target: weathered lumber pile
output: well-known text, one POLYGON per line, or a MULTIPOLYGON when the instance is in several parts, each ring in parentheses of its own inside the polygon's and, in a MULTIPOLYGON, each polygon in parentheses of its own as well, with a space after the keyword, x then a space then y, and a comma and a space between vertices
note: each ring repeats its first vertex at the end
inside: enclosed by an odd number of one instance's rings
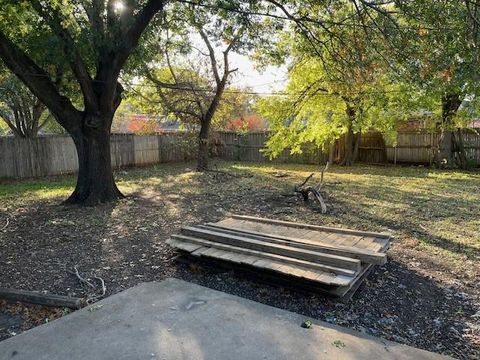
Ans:
POLYGON ((258 274, 267 273, 295 285, 305 285, 313 289, 341 297, 347 294, 351 296, 374 265, 383 265, 387 262, 386 253, 390 243, 391 235, 384 233, 376 233, 290 222, 239 215, 214 223, 194 226, 186 226, 181 229, 181 234, 171 236, 167 243, 173 247, 196 257, 218 260, 228 263, 232 267, 240 266, 257 270, 258 274))

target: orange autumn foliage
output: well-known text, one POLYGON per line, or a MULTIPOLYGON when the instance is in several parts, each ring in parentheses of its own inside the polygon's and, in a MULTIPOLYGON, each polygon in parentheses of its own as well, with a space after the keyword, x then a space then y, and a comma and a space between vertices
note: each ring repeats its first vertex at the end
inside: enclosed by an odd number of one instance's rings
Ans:
POLYGON ((253 115, 248 115, 237 118, 229 121, 226 127, 227 130, 232 131, 247 131, 264 130, 267 128, 267 124, 265 120, 260 116, 255 114, 253 115))

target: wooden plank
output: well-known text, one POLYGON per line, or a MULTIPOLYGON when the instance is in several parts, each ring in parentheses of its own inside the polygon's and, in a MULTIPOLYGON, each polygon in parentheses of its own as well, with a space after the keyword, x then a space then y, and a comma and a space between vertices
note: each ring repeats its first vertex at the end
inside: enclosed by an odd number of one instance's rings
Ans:
POLYGON ((206 223, 208 224, 197 227, 215 229, 222 232, 233 235, 238 234, 245 234, 250 238, 278 243, 295 247, 313 250, 317 250, 326 253, 358 259, 363 262, 381 265, 385 264, 387 260, 386 254, 357 248, 349 247, 337 246, 315 241, 289 237, 259 232, 228 228, 211 223, 206 223))
POLYGON ((223 251, 219 253, 218 253, 211 257, 215 258, 219 258, 224 260, 229 261, 235 256, 235 254, 227 251, 223 251))
POLYGON ((210 247, 226 251, 230 251, 232 254, 232 258, 234 253, 238 253, 255 256, 259 258, 273 260, 277 262, 290 264, 318 270, 324 272, 347 276, 352 278, 356 275, 355 271, 311 262, 279 255, 262 252, 229 245, 220 243, 213 242, 208 240, 182 235, 173 235, 171 236, 180 242, 188 242, 200 247, 210 247))
POLYGON ((53 294, 47 294, 38 292, 21 290, 14 289, 8 288, 0 288, 0 299, 6 299, 4 300, 23 302, 25 303, 43 305, 53 307, 65 307, 75 309, 79 309, 87 304, 85 299, 65 296, 53 294))
POLYGON ((286 274, 270 269, 268 265, 261 267, 263 260, 255 263, 255 266, 238 264, 237 263, 224 261, 212 258, 202 257, 194 257, 189 254, 184 257, 180 257, 175 260, 182 261, 185 259, 192 261, 200 261, 206 266, 214 266, 214 268, 222 267, 229 270, 233 270, 236 272, 246 276, 255 282, 262 282, 272 286, 281 286, 292 289, 296 291, 300 291, 308 293, 318 293, 337 296, 331 293, 332 290, 345 287, 337 284, 324 283, 286 274))
MULTIPOLYGON (((199 247, 199 248, 192 252, 190 253, 194 256, 199 256, 204 255, 202 254, 211 248, 207 247, 199 247)), ((182 243, 182 245, 186 244, 190 245, 187 243, 182 243)), ((180 246, 179 248, 181 249, 180 246)))
POLYGON ((253 256, 252 256, 244 254, 238 254, 238 262, 242 264, 246 264, 251 265, 253 264, 261 258, 253 256))
POLYGON ((175 247, 188 252, 193 252, 201 247, 201 245, 199 245, 188 243, 178 242, 171 238, 167 240, 166 243, 173 247, 175 247))
POLYGON ((257 240, 251 239, 245 236, 240 236, 227 234, 217 231, 212 231, 188 226, 181 229, 183 234, 202 238, 235 246, 245 247, 251 249, 295 258, 342 268, 358 271, 361 266, 360 260, 341 256, 322 253, 315 251, 304 249, 257 240))
POLYGON ((196 257, 201 257, 217 259, 225 259, 225 261, 230 263, 247 266, 254 268, 258 268, 265 269, 288 276, 293 276, 319 283, 318 279, 322 278, 322 284, 338 286, 347 286, 351 281, 353 277, 339 276, 321 271, 313 271, 309 269, 296 266, 293 266, 272 260, 263 259, 255 256, 244 255, 236 253, 230 253, 228 258, 224 256, 218 257, 213 256, 216 250, 212 248, 203 247, 190 254, 196 257))
POLYGON ((325 232, 312 230, 305 230, 305 231, 301 237, 308 240, 312 240, 321 242, 328 243, 327 238, 333 234, 334 233, 329 232, 325 232))
MULTIPOLYGON (((341 234, 342 239, 338 242, 338 245, 343 246, 355 247, 354 246, 354 244, 358 243, 362 238, 367 239, 369 238, 367 237, 365 237, 361 235, 360 236, 354 235, 345 234, 341 234)), ((375 238, 370 238, 373 242, 375 238)))
POLYGON ((275 271, 280 268, 280 267, 284 265, 281 263, 275 262, 271 260, 267 259, 260 259, 254 263, 254 266, 266 269, 274 270, 275 271))
POLYGON ((230 216, 234 219, 245 220, 264 223, 275 224, 293 227, 314 230, 335 232, 339 233, 356 235, 376 237, 382 239, 390 239, 392 236, 386 233, 380 233, 361 231, 323 226, 292 222, 262 218, 250 216, 240 215, 234 215, 230 216))
POLYGON ((346 286, 340 286, 335 289, 332 289, 330 292, 332 295, 344 298, 347 301, 352 297, 355 292, 360 286, 361 284, 370 273, 373 269, 373 265, 369 265, 364 268, 359 274, 355 280, 346 286))
POLYGON ((382 243, 381 239, 377 240, 374 238, 360 238, 356 244, 356 246, 365 250, 377 251, 383 247, 383 243, 382 243))
POLYGON ((207 256, 214 257, 216 252, 217 252, 217 249, 211 248, 204 248, 199 254, 203 256, 207 256))

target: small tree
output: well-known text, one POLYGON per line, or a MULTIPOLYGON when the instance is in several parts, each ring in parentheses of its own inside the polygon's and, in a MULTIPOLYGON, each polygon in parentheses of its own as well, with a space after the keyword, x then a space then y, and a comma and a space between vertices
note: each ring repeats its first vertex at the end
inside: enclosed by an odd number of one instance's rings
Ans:
POLYGON ((167 67, 156 72, 148 71, 147 78, 155 85, 162 109, 168 114, 172 114, 177 118, 189 124, 196 123, 200 125, 198 141, 198 148, 197 171, 208 170, 208 154, 209 148, 208 143, 209 133, 213 119, 220 103, 231 74, 237 69, 230 69, 229 55, 244 31, 240 29, 233 36, 229 43, 222 51, 223 55, 219 63, 212 41, 207 34, 204 24, 197 21, 194 14, 189 13, 190 21, 189 25, 197 31, 205 45, 206 53, 197 49, 191 44, 191 51, 195 52, 198 57, 195 62, 191 62, 184 68, 172 66, 171 58, 170 39, 167 38, 164 51, 167 67), (208 60, 209 64, 205 60, 205 56, 208 60))
POLYGON ((46 111, 46 107, 12 74, 5 71, 0 77, 0 118, 6 123, 8 127, 16 137, 27 138, 36 137, 39 130, 45 126, 49 119, 48 113, 46 111))
POLYGON ((164 22, 171 24, 154 42, 155 46, 152 51, 158 51, 159 56, 145 67, 144 75, 149 83, 156 87, 156 99, 164 115, 171 115, 189 125, 194 124, 199 127, 197 171, 208 170, 209 147, 208 142, 212 122, 219 108, 232 75, 238 69, 231 69, 230 56, 232 52, 246 52, 252 47, 252 43, 262 38, 260 21, 246 11, 238 12, 233 4, 232 11, 220 6, 218 9, 204 9, 197 7, 189 7, 170 11, 164 22))

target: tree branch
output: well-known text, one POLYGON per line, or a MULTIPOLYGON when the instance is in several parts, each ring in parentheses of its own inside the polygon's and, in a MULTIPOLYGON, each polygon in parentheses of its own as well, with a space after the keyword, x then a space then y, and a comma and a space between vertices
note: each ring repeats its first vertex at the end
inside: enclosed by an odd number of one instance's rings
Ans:
POLYGON ((60 94, 48 74, 33 61, 27 54, 11 41, 7 37, 0 29, 0 56, 6 65, 32 92, 38 99, 47 106, 64 128, 68 131, 72 131, 80 126, 79 117, 81 113, 74 107, 70 100, 60 94))
POLYGON ((137 14, 134 20, 132 25, 124 32, 124 40, 121 44, 121 48, 119 50, 118 62, 117 66, 123 67, 124 63, 130 54, 137 45, 140 37, 143 32, 153 18, 158 12, 162 11, 166 1, 164 0, 149 0, 142 10, 137 14))
POLYGON ((216 58, 214 50, 212 46, 208 37, 200 25, 196 24, 197 29, 200 35, 205 43, 209 53, 209 57, 211 62, 212 68, 212 69, 217 86, 221 83, 221 79, 218 72, 218 67, 216 58))
POLYGON ((61 15, 54 8, 49 8, 47 12, 43 5, 37 0, 29 0, 35 10, 48 24, 52 30, 62 42, 64 45, 64 53, 69 62, 71 68, 82 90, 84 100, 84 104, 87 110, 95 111, 98 107, 98 102, 93 87, 92 79, 88 70, 78 50, 78 48, 73 39, 66 29, 63 27, 61 15))
MULTIPOLYGON (((146 4, 133 19, 132 25, 120 31, 123 40, 120 43, 113 51, 113 56, 102 57, 102 59, 99 63, 99 67, 96 79, 103 84, 103 92, 105 95, 101 100, 101 107, 110 111, 115 109, 110 109, 111 105, 115 103, 115 97, 119 95, 117 91, 119 87, 118 79, 120 72, 131 53, 138 44, 141 35, 150 22, 157 13, 163 10, 166 0, 149 0, 146 4)), ((112 22, 113 3, 110 0, 107 5, 107 10, 109 14, 108 19, 108 23, 112 22)))

